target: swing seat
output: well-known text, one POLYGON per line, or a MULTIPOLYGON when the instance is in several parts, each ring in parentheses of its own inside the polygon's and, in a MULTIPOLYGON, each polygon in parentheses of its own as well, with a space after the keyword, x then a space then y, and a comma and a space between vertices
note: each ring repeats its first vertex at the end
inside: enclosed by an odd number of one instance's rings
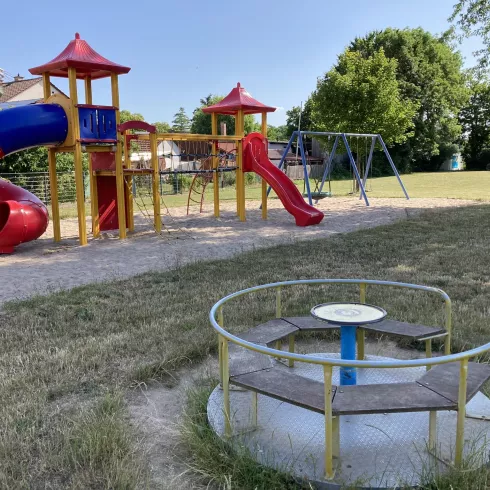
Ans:
MULTIPOLYGON (((332 193, 327 191, 322 191, 324 192, 311 192, 311 195, 312 199, 322 199, 328 197, 332 197, 332 193)), ((303 194, 304 197, 308 197, 308 195, 307 194, 303 194)))

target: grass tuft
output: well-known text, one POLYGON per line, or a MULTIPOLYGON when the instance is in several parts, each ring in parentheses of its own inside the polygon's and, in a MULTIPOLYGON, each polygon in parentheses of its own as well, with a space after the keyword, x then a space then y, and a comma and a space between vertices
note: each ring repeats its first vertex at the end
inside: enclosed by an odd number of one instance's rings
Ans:
POLYGON ((129 428, 122 396, 108 394, 98 402, 94 408, 87 410, 73 421, 63 434, 60 451, 63 467, 69 470, 70 488, 97 488, 129 490, 140 487, 145 481, 145 472, 141 457, 137 452, 134 435, 129 428))
POLYGON ((231 446, 218 437, 209 425, 207 419, 207 402, 212 391, 217 384, 217 379, 206 379, 187 390, 187 403, 180 428, 182 437, 188 448, 190 454, 188 464, 191 470, 200 476, 204 484, 212 483, 223 489, 229 490, 234 489, 277 490, 310 489, 310 485, 302 485, 294 481, 287 472, 279 472, 261 465, 257 463, 250 452, 244 446, 241 450, 232 449, 231 446))

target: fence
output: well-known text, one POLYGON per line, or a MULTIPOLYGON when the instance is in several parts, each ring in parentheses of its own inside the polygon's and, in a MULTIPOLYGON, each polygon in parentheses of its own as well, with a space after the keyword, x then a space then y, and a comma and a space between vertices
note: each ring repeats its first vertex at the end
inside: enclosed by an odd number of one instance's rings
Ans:
MULTIPOLYGON (((31 172, 27 173, 0 173, 0 177, 9 181, 15 185, 22 187, 38 197, 42 201, 46 204, 50 204, 50 184, 48 172, 31 172)), ((58 172, 57 175, 59 202, 76 202, 76 190, 74 172, 58 172)), ((85 199, 89 195, 88 188, 89 182, 88 175, 84 174, 84 191, 85 199)))

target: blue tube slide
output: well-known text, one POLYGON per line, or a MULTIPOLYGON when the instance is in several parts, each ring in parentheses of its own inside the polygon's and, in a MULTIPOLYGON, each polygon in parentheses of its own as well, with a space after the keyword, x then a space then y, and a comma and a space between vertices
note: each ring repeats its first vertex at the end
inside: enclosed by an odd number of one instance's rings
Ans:
POLYGON ((8 109, 0 111, 0 158, 14 152, 38 146, 49 145, 57 145, 62 143, 66 138, 68 131, 68 120, 65 111, 60 105, 54 104, 32 104, 8 109))

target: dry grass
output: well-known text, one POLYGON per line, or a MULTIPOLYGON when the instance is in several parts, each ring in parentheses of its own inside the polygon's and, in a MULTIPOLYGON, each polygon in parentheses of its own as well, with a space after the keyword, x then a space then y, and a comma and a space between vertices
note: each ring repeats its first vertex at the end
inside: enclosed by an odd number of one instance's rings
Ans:
MULTIPOLYGON (((445 289, 454 300, 455 350, 485 343, 488 339, 490 276, 490 206, 480 206, 441 212, 427 212, 420 218, 323 240, 304 242, 243 254, 234 259, 196 264, 165 273, 151 273, 122 281, 81 287, 65 292, 6 305, 0 328, 0 488, 145 488, 149 478, 137 454, 138 442, 126 420, 125 408, 118 393, 124 393, 136 384, 158 379, 172 384, 175 369, 216 351, 216 339, 207 319, 208 310, 215 301, 227 293, 256 284, 288 279, 323 277, 362 277, 428 284, 445 289)), ((368 290, 368 300, 385 307, 396 317, 412 321, 436 322, 442 320, 442 306, 434 297, 391 289, 386 295, 379 287, 368 290)), ((269 292, 238 301, 224 312, 226 324, 233 330, 244 329, 274 315, 274 301, 269 292)), ((355 288, 297 288, 284 295, 285 314, 307 314, 311 305, 332 298, 356 298, 355 288)))

